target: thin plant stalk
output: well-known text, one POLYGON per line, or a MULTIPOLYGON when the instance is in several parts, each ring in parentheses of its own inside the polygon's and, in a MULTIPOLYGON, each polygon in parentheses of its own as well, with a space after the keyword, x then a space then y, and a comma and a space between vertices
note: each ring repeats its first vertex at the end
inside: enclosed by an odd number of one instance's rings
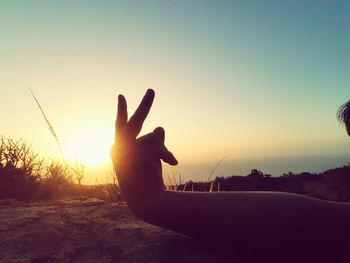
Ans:
POLYGON ((31 93, 31 94, 40 110, 42 114, 50 132, 54 138, 58 146, 60 152, 62 156, 64 162, 66 162, 66 161, 61 145, 59 141, 59 139, 52 125, 48 119, 41 105, 36 97, 34 93, 31 89, 29 89, 31 93))
POLYGON ((216 169, 227 157, 228 156, 225 156, 218 162, 217 163, 212 170, 208 178, 208 182, 209 182, 216 169))

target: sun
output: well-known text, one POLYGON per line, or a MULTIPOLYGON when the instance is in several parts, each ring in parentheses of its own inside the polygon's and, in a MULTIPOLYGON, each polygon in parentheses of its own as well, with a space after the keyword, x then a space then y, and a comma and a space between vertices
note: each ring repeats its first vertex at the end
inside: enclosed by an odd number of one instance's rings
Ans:
POLYGON ((71 162, 76 163, 80 163, 86 166, 91 167, 99 166, 104 165, 110 163, 109 150, 112 144, 110 136, 106 133, 102 131, 96 130, 85 130, 83 131, 75 132, 66 137, 64 145, 64 149, 65 157, 71 162))

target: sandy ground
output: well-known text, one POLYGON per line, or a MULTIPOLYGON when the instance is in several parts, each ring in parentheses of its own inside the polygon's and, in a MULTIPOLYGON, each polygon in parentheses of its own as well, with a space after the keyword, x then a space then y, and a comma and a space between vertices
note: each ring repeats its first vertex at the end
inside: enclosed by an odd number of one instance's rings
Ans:
POLYGON ((231 251, 221 251, 199 241, 144 223, 133 216, 124 203, 110 203, 94 199, 77 200, 73 198, 51 202, 20 203, 14 200, 0 200, 0 263, 32 263, 55 262, 63 263, 74 262, 99 262, 103 263, 112 262, 220 262, 239 262, 231 251))

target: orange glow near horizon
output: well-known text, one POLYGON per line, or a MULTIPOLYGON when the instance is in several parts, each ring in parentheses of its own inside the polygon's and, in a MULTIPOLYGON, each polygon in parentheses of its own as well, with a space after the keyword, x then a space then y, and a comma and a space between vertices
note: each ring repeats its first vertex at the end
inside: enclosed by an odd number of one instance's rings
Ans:
POLYGON ((67 159, 71 162, 76 163, 80 163, 88 167, 92 167, 104 165, 108 164, 110 162, 109 151, 111 144, 110 138, 106 135, 108 134, 98 130, 91 131, 82 131, 76 132, 66 137, 63 147, 67 159))

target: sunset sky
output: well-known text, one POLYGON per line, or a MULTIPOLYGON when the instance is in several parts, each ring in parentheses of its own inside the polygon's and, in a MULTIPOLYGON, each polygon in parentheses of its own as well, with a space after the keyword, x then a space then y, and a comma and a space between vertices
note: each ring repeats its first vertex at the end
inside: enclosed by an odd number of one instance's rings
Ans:
POLYGON ((343 127, 336 121, 336 111, 350 96, 350 1, 342 1, 127 1, 0 1, 0 110, 1 134, 33 141, 36 149, 46 156, 57 159, 59 151, 29 91, 34 91, 59 137, 67 158, 85 161, 91 165, 108 162, 108 149, 112 143, 117 96, 120 92, 126 96, 130 113, 135 109, 147 88, 156 90, 156 100, 142 132, 148 132, 158 125, 166 129, 166 144, 182 164, 197 162, 216 162, 224 156, 230 161, 272 158, 333 155, 350 157, 350 142, 343 127))

